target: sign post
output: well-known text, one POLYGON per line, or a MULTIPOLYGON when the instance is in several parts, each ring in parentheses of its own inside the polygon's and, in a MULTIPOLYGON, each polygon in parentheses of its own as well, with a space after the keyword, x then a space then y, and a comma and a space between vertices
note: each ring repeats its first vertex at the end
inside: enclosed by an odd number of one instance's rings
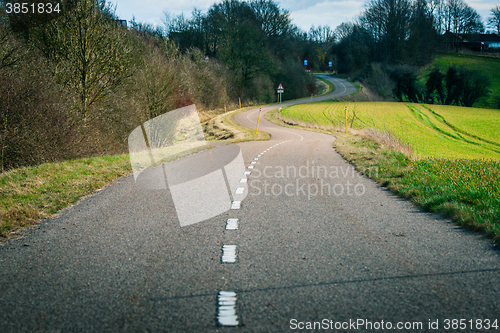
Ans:
POLYGON ((281 106, 281 94, 284 93, 284 88, 281 83, 280 83, 277 89, 277 93, 279 94, 279 121, 281 120, 280 116, 281 106))

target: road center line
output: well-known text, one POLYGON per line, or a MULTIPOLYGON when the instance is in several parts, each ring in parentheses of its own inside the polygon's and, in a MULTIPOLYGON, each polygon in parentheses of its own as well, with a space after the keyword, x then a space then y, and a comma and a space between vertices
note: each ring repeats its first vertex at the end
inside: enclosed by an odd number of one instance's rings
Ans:
POLYGON ((236 259, 236 245, 223 245, 222 252, 223 252, 222 255, 221 259, 222 263, 235 263, 236 259))
POLYGON ((218 297, 219 308, 218 311, 218 321, 221 326, 239 326, 238 316, 236 314, 236 293, 231 291, 220 291, 218 297))
POLYGON ((238 228, 238 219, 236 218, 231 218, 227 220, 226 229, 227 230, 237 230, 238 228))

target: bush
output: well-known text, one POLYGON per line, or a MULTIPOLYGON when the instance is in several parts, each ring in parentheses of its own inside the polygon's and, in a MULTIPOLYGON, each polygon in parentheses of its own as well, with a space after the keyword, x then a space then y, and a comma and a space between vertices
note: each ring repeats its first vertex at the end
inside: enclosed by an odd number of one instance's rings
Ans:
POLYGON ((396 100, 403 101, 418 102, 422 100, 422 96, 421 89, 417 84, 417 69, 409 66, 402 66, 404 65, 394 67, 389 70, 389 75, 394 82, 395 86, 393 90, 396 100))
POLYGON ((443 104, 450 105, 459 105, 470 107, 480 99, 480 98, 485 97, 489 94, 488 88, 490 84, 489 80, 478 72, 464 68, 458 69, 454 67, 450 67, 447 72, 445 77, 446 85, 446 97, 443 104))
POLYGON ((364 70, 360 77, 355 78, 361 82, 373 92, 385 99, 391 99, 393 96, 394 83, 388 75, 384 69, 381 64, 374 63, 367 66, 364 70))
POLYGON ((0 148, 1 170, 59 160, 72 157, 74 153, 70 147, 75 137, 74 125, 65 109, 65 105, 68 101, 61 87, 52 80, 48 69, 51 65, 44 60, 32 56, 12 67, 0 70, 0 148))
POLYGON ((193 101, 197 106, 199 110, 211 110, 223 108, 224 104, 228 103, 229 98, 227 94, 227 85, 229 73, 216 59, 211 59, 208 63, 204 61, 205 56, 199 49, 191 49, 179 58, 174 65, 180 72, 179 82, 187 94, 192 97, 193 101))

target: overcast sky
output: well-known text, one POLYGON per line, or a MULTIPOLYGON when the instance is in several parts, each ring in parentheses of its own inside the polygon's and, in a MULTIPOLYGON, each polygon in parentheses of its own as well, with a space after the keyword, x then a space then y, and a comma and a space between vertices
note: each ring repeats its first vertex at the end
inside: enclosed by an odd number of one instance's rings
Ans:
MULTIPOLYGON (((308 31, 311 26, 328 25, 334 29, 341 23, 353 20, 363 11, 366 0, 282 0, 275 2, 279 3, 281 8, 286 9, 291 13, 293 23, 303 30, 308 31)), ((134 15, 137 22, 144 22, 154 24, 162 25, 163 12, 167 11, 175 16, 184 13, 185 16, 189 17, 194 7, 205 13, 215 2, 221 2, 218 0, 109 0, 112 4, 116 5, 116 13, 122 19, 130 21, 134 15)), ((482 16, 483 20, 487 20, 491 8, 499 4, 500 0, 466 0, 465 2, 475 9, 482 16)))

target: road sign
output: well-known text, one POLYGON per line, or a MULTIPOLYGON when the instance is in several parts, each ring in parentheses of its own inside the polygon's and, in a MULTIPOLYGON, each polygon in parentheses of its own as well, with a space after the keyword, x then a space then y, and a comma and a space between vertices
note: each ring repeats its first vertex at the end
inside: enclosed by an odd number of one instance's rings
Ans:
POLYGON ((281 83, 280 83, 277 89, 277 93, 282 94, 280 93, 284 93, 284 88, 281 83))
POLYGON ((333 67, 333 64, 331 60, 329 63, 329 67, 333 67))
POLYGON ((281 113, 280 114, 281 108, 281 94, 284 93, 284 88, 281 83, 280 83, 277 89, 277 93, 279 94, 279 120, 281 121, 280 115, 281 113))
POLYGON ((304 60, 304 66, 307 66, 308 65, 308 61, 306 60, 304 60))
POLYGON ((209 61, 209 57, 207 54, 204 59, 205 60, 203 61, 208 63, 209 61))

